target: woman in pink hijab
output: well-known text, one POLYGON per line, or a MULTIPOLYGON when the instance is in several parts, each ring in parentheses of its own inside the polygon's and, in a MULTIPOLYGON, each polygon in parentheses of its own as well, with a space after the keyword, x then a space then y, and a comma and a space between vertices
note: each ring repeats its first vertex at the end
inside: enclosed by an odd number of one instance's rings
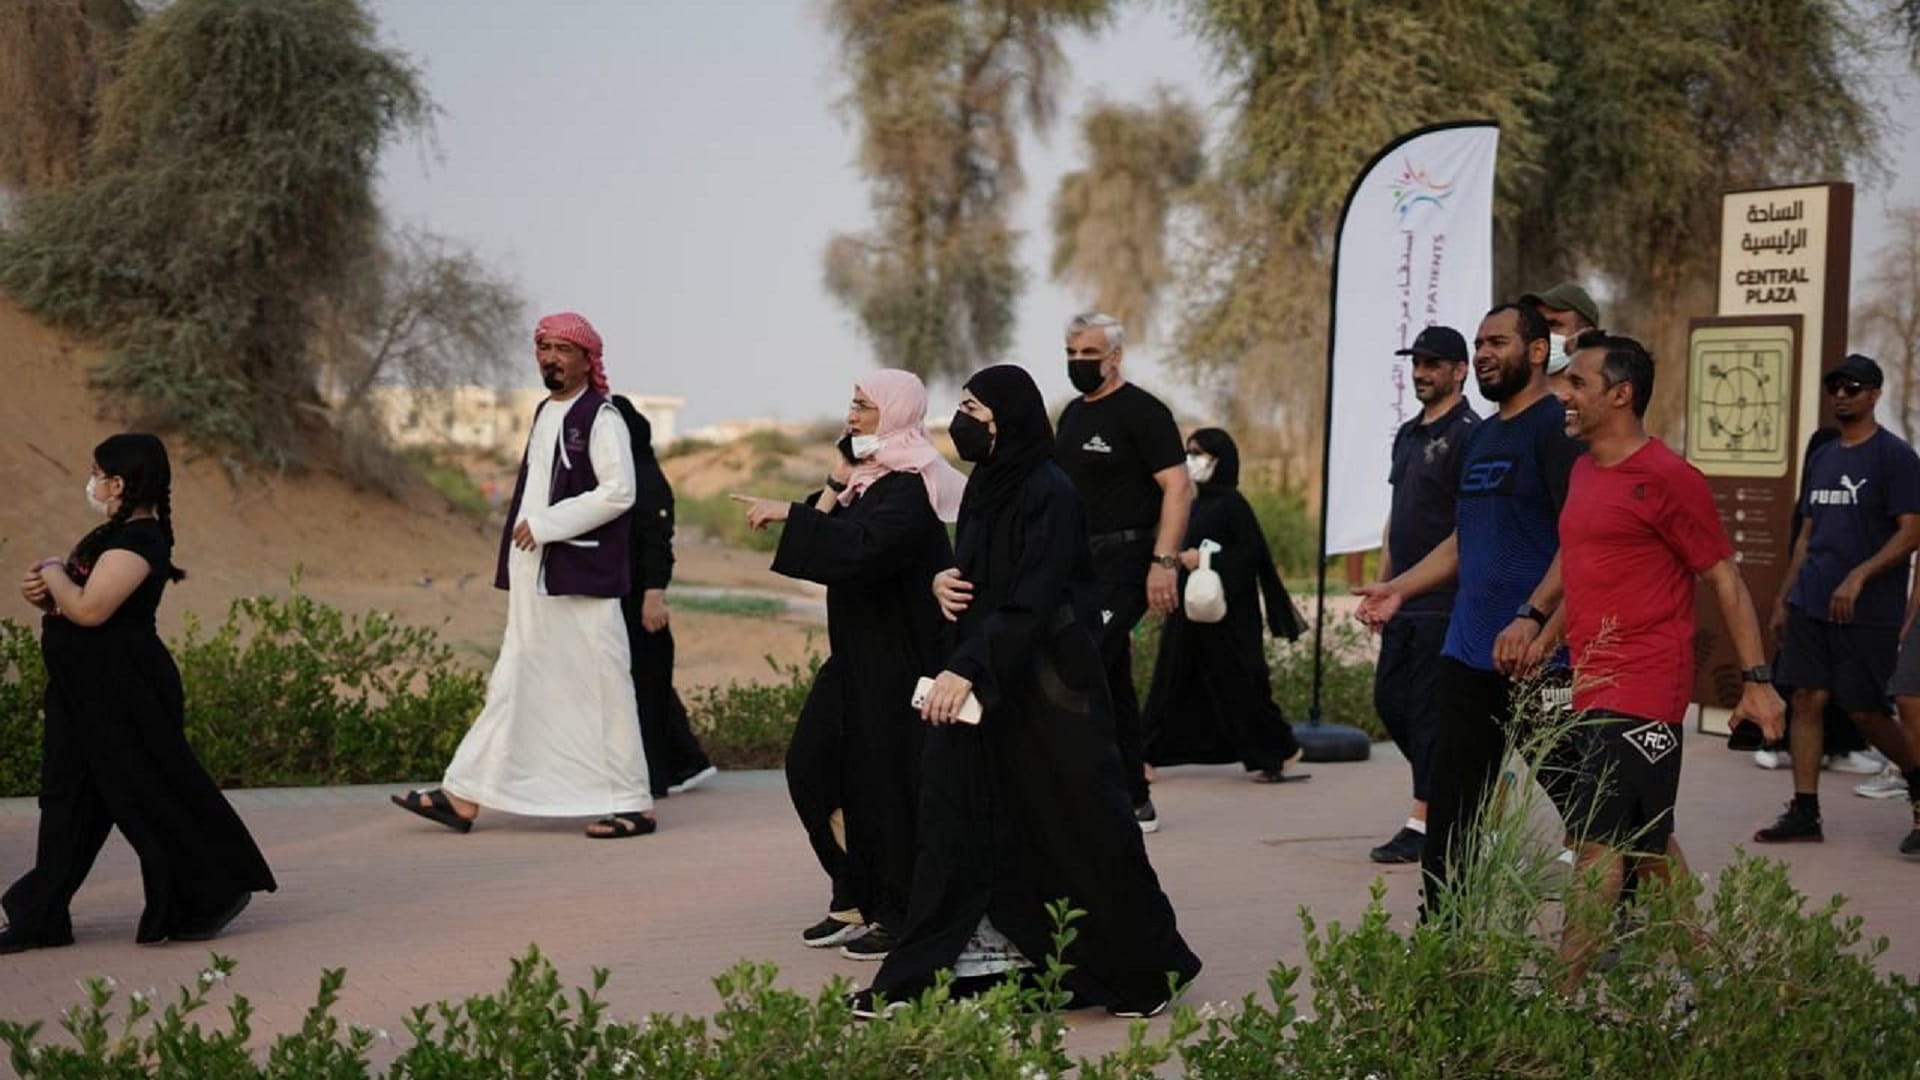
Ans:
POLYGON ((851 959, 883 960, 904 920, 913 871, 919 762, 924 725, 910 703, 918 679, 939 672, 942 618, 928 586, 933 576, 954 562, 944 522, 956 518, 966 479, 931 446, 923 427, 927 393, 919 378, 906 371, 881 369, 856 383, 839 446, 844 460, 824 489, 797 503, 740 496, 753 529, 784 522, 772 569, 782 574, 827 586, 829 652, 802 711, 786 761, 790 795, 833 889, 825 918, 801 933, 804 943, 817 947, 837 946, 851 959))

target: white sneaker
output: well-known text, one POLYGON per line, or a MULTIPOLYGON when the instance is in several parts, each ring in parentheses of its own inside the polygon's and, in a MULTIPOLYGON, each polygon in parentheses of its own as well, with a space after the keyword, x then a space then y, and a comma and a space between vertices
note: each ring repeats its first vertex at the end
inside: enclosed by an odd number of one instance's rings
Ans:
POLYGON ((1876 775, 1887 765, 1886 759, 1871 751, 1854 751, 1845 754, 1829 755, 1824 759, 1823 768, 1844 773, 1863 775, 1876 775))
POLYGON ((1574 851, 1570 848, 1563 848, 1556 857, 1555 862, 1570 867, 1576 866, 1576 856, 1574 851))
POLYGON ((1889 764, 1872 779, 1857 785, 1853 789, 1856 795, 1872 799, 1883 799, 1904 798, 1908 797, 1908 787, 1902 774, 1896 766, 1889 764))
POLYGON ((718 773, 717 767, 710 764, 705 768, 670 786, 668 790, 670 794, 679 794, 695 790, 718 773))
POLYGON ((1763 749, 1755 751, 1753 757, 1755 766, 1762 769, 1774 770, 1791 767, 1791 759, 1790 752, 1786 750, 1769 750, 1763 749))

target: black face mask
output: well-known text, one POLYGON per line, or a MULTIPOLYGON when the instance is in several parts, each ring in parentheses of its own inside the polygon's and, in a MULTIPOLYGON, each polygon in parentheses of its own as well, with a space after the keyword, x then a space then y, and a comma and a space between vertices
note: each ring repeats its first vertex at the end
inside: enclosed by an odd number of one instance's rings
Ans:
POLYGON ((1101 371, 1102 360, 1095 359, 1083 360, 1068 360, 1068 371, 1069 379, 1074 388, 1084 394, 1091 393, 1100 388, 1105 379, 1101 371))
POLYGON ((852 432, 848 432, 834 445, 848 465, 858 464, 852 450, 852 432))
POLYGON ((956 452, 962 460, 977 463, 985 460, 990 456, 995 438, 988 428, 987 424, 964 412, 956 412, 950 425, 949 433, 955 445, 956 452))

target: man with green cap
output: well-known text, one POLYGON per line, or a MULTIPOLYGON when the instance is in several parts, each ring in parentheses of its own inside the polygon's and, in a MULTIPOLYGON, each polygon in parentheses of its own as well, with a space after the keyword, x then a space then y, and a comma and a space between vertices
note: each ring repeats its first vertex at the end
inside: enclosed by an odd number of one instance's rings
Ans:
POLYGON ((1569 364, 1572 343, 1583 331, 1600 327, 1599 309, 1589 293, 1578 282, 1564 281, 1538 293, 1529 293, 1522 296, 1521 303, 1533 306, 1547 321, 1551 330, 1546 371, 1551 392, 1558 394, 1562 388, 1559 384, 1569 364))

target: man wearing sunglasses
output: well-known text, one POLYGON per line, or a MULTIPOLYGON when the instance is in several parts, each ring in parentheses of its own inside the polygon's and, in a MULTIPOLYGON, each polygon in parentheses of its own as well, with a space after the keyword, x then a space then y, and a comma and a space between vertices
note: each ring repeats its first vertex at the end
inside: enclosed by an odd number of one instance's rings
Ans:
MULTIPOLYGON (((1780 642, 1780 682, 1793 687, 1789 728, 1794 796, 1775 823, 1756 832, 1755 841, 1766 843, 1823 840, 1818 788, 1824 744, 1822 714, 1829 700, 1849 714, 1860 731, 1914 782, 1916 750, 1887 707, 1888 693, 1920 694, 1920 654, 1903 683, 1895 677, 1902 630, 1916 615, 1909 597, 1909 558, 1920 543, 1920 456, 1904 441, 1877 425, 1874 414, 1884 378, 1877 362, 1855 353, 1825 375, 1822 383, 1841 435, 1812 452, 1806 461, 1801 510, 1805 516, 1771 624, 1780 642)), ((1920 852, 1919 828, 1900 848, 1920 852)))

